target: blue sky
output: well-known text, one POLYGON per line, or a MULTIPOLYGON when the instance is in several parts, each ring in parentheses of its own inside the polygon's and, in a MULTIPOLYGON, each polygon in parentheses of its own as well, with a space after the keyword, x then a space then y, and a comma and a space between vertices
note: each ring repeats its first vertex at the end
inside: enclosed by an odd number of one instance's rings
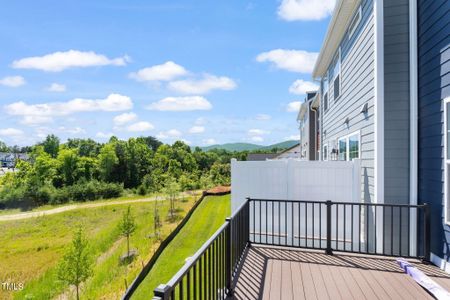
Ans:
POLYGON ((0 37, 3 42, 0 51, 0 95, 2 111, 0 118, 0 139, 10 144, 28 145, 43 139, 50 132, 64 139, 78 137, 107 141, 111 134, 125 139, 132 136, 153 135, 168 143, 181 138, 192 145, 203 145, 231 142, 250 142, 265 145, 297 137, 296 111, 305 91, 315 87, 310 74, 324 37, 335 0, 197 1, 11 1, 4 3, 0 16, 0 37))

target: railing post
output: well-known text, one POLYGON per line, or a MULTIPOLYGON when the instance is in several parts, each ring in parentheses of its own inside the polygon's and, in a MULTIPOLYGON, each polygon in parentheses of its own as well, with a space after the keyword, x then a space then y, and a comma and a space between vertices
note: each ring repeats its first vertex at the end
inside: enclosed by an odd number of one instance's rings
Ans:
POLYGON ((247 219, 245 225, 246 223, 245 229, 246 227, 247 240, 247 244, 249 247, 251 242, 250 239, 250 226, 251 228, 250 219, 250 203, 251 199, 250 197, 246 197, 247 204, 246 211, 246 216, 245 216, 247 219))
POLYGON ((426 262, 430 262, 431 260, 430 241, 431 227, 430 212, 430 208, 429 206, 426 202, 424 205, 424 233, 423 237, 424 241, 424 261, 426 262))
POLYGON ((327 200, 326 203, 326 254, 331 255, 332 255, 331 238, 331 214, 332 201, 331 200, 327 200))
POLYGON ((154 295, 153 300, 165 300, 169 299, 169 296, 170 286, 164 284, 160 284, 154 291, 154 295))
POLYGON ((229 216, 225 221, 229 224, 228 225, 226 229, 226 250, 225 265, 226 263, 225 269, 226 275, 225 273, 226 286, 227 296, 231 297, 233 296, 232 283, 232 235, 231 233, 232 229, 231 224, 232 224, 231 220, 232 220, 229 216))

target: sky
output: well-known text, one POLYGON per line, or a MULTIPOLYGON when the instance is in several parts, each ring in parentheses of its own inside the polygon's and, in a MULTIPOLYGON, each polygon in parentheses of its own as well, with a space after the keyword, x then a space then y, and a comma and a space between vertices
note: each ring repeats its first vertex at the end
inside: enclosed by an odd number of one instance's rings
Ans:
POLYGON ((266 0, 262 1, 230 0, 184 0, 158 1, 154 0, 100 1, 83 0, 73 1, 26 1, 19 0, 5 2, 0 13, 0 105, 0 139, 10 145, 31 145, 44 139, 46 135, 54 133, 64 141, 70 138, 91 138, 104 143, 113 135, 123 139, 136 136, 154 136, 167 143, 182 140, 193 146, 205 146, 218 143, 245 142, 267 145, 298 137, 297 112, 306 91, 317 89, 317 82, 312 80, 311 73, 326 32, 335 0, 266 0))

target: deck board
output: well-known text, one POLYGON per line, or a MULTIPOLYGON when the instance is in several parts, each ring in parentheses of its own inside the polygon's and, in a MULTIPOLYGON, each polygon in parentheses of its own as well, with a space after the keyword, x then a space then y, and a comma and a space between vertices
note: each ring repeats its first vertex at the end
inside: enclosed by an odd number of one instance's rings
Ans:
MULTIPOLYGON (((375 256, 371 257, 352 254, 342 254, 326 255, 321 251, 302 250, 286 248, 259 246, 253 246, 248 249, 235 281, 235 288, 234 299, 257 299, 272 300, 285 299, 290 300, 305 299, 434 299, 398 266, 395 259, 375 256)), ((432 265, 424 265, 416 260, 410 260, 413 264, 447 290, 450 286, 450 276, 432 265)))

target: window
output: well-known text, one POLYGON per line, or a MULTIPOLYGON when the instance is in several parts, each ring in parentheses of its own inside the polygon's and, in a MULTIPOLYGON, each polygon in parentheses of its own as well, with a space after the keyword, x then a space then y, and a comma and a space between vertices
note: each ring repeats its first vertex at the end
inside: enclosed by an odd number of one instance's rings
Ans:
POLYGON ((360 136, 359 132, 351 134, 345 137, 340 138, 338 141, 338 159, 342 161, 353 161, 351 160, 360 158, 360 136))
POLYGON ((341 49, 339 48, 338 52, 335 57, 333 61, 332 77, 329 78, 333 79, 329 83, 333 84, 334 92, 334 99, 335 101, 339 98, 340 94, 340 83, 341 63, 341 49))
POLYGON ((360 140, 359 132, 348 137, 348 141, 349 157, 350 162, 351 160, 359 158, 360 143, 359 138, 360 140))
POLYGON ((447 98, 445 104, 445 138, 444 136, 445 142, 445 177, 444 175, 445 181, 445 222, 450 226, 450 98, 447 98))
POLYGON ((325 93, 324 98, 324 107, 323 105, 324 109, 324 111, 325 113, 328 109, 328 93, 325 93))
POLYGON ((328 160, 328 145, 324 145, 323 148, 323 160, 326 161, 328 160))
POLYGON ((361 6, 360 6, 357 11, 355 16, 353 18, 349 26, 348 31, 349 32, 348 37, 350 39, 352 37, 356 30, 361 20, 362 12, 361 6))
POLYGON ((347 140, 346 138, 342 138, 338 140, 338 160, 343 161, 347 160, 347 140))

